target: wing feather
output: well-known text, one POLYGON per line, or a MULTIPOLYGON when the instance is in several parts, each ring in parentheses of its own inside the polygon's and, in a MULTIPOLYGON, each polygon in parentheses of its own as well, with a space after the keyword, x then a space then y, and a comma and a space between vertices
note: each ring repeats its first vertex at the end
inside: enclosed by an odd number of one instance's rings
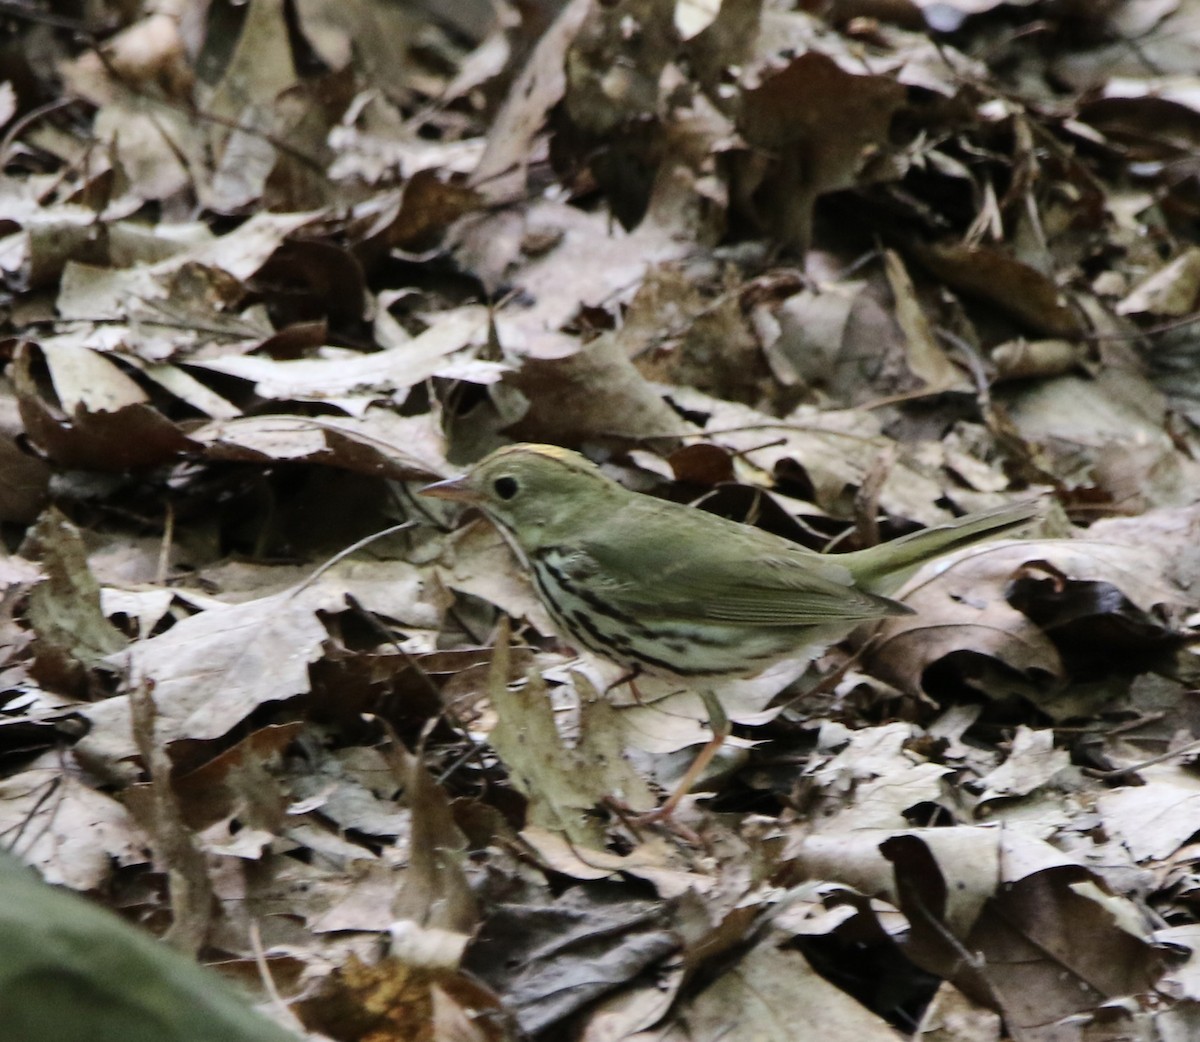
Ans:
POLYGON ((791 545, 781 538, 675 504, 631 501, 622 528, 627 535, 620 545, 583 531, 571 549, 579 567, 586 569, 593 587, 625 611, 643 618, 655 617, 750 626, 800 626, 869 619, 909 612, 903 604, 855 588, 852 574, 834 558, 791 545), (668 521, 674 538, 663 539, 663 521, 668 521))

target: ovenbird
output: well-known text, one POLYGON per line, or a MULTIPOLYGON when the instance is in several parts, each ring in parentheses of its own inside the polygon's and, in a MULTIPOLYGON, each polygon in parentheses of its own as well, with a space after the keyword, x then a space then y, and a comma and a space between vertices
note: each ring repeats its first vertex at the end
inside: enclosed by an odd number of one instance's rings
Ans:
MULTIPOLYGON (((776 661, 841 638, 862 621, 912 612, 890 597, 925 561, 1028 522, 1038 511, 1028 502, 974 514, 861 551, 832 555, 818 553, 761 530, 693 508, 629 491, 578 453, 548 445, 518 444, 492 452, 464 475, 423 488, 423 494, 476 505, 495 523, 530 573, 540 597, 564 637, 598 655, 633 669, 683 678, 708 678, 755 675, 776 661)), ((715 737, 699 768, 705 766, 729 729, 717 702, 706 694, 715 737)), ((699 772, 695 763, 686 778, 689 786, 699 772)), ((682 786, 668 802, 667 812, 682 794, 682 786)))

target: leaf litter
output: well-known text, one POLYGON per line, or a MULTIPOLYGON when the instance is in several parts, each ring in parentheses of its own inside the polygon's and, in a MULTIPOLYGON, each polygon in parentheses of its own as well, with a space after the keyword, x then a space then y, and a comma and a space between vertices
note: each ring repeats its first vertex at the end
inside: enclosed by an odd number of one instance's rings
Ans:
POLYGON ((83 892, 230 976, 287 1029, 329 1039, 780 1039, 794 1037, 1054 1040, 1189 1037, 1198 1031, 1197 528, 1195 147, 1197 10, 1186 0, 1075 5, 1040 0, 879 5, 630 4, 288 5, 110 5, 10 12, 0 203, 0 517, 5 543, 0 623, 0 838, 48 882, 83 892), (963 551, 924 569, 901 595, 917 610, 721 692, 736 734, 669 829, 642 821, 709 733, 696 691, 618 672, 563 645, 501 538, 411 494, 510 439, 581 448, 629 486, 752 522, 817 549, 856 547, 1031 494, 1047 504, 1037 531, 963 551))

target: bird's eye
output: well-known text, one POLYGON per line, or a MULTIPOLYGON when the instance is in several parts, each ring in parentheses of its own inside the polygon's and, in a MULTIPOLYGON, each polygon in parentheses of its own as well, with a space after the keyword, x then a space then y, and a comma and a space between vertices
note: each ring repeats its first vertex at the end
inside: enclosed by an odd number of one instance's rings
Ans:
POLYGON ((503 500, 511 500, 517 493, 519 489, 518 483, 516 479, 510 476, 503 476, 494 480, 493 488, 497 496, 503 500))

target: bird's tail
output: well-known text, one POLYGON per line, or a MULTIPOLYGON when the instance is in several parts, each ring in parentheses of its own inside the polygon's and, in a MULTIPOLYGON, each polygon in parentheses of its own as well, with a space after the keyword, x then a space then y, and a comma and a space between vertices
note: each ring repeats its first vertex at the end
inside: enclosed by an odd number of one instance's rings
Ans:
POLYGON ((860 586, 874 593, 887 595, 897 590, 922 565, 935 558, 978 542, 1026 526, 1040 515, 1040 506, 1035 500, 978 512, 864 550, 838 555, 837 560, 849 569, 860 586))

